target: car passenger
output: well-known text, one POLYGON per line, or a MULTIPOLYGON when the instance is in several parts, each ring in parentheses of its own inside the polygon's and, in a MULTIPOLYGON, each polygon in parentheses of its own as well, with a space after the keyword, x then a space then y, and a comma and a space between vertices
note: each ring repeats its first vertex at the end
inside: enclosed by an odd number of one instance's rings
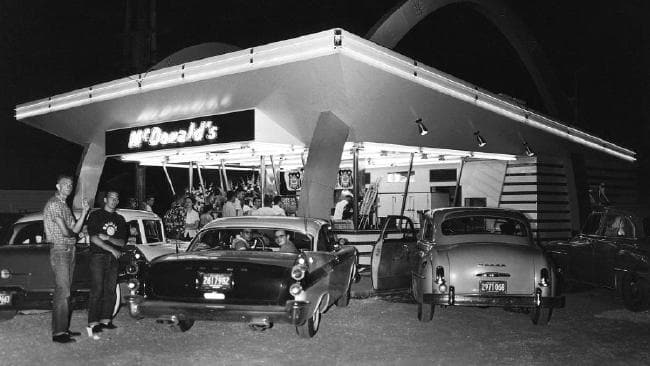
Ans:
POLYGON ((290 239, 289 235, 287 234, 285 230, 280 229, 275 231, 275 241, 280 247, 279 252, 288 253, 299 253, 299 252, 294 244, 290 239))

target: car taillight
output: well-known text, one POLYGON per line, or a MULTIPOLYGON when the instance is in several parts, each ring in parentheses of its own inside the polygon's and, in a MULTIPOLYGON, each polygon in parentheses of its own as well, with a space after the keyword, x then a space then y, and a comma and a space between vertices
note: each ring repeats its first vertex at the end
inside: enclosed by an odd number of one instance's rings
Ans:
POLYGON ((303 279, 307 270, 307 266, 300 264, 298 264, 293 266, 291 272, 291 276, 294 280, 299 281, 303 279))
POLYGON ((296 296, 300 294, 303 290, 303 289, 300 283, 299 284, 298 282, 293 284, 289 287, 289 291, 291 295, 295 297, 296 296))
POLYGON ((0 278, 3 279, 9 279, 11 276, 11 271, 7 269, 4 269, 0 270, 0 278))
POLYGON ((436 269, 436 278, 435 283, 439 285, 441 285, 445 283, 444 272, 444 268, 441 266, 437 266, 436 269))
POLYGON ((549 272, 547 268, 542 268, 540 272, 540 277, 539 286, 544 287, 548 287, 550 284, 550 279, 549 272))

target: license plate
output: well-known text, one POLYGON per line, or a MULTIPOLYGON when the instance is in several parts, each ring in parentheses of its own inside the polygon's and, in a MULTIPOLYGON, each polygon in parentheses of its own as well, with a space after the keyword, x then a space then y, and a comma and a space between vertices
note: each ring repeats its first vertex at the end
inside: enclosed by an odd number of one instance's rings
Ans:
POLYGON ((485 293, 506 293, 507 288, 506 283, 505 281, 480 281, 480 292, 485 293))
POLYGON ((11 294, 1 293, 0 294, 0 306, 5 305, 11 305, 11 299, 12 295, 11 294))
POLYGON ((202 287, 206 288, 215 289, 230 289, 232 285, 232 273, 202 273, 202 287))

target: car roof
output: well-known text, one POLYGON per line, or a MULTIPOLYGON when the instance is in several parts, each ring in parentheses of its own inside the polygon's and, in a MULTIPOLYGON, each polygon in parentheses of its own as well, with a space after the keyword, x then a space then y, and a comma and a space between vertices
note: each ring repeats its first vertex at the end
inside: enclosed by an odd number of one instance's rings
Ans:
MULTIPOLYGON (((147 211, 143 210, 123 209, 116 209, 117 213, 121 215, 125 218, 125 221, 128 221, 140 219, 144 220, 159 219, 159 216, 152 212, 147 211)), ((28 222, 33 221, 39 221, 43 219, 43 212, 39 211, 33 213, 27 214, 18 219, 16 223, 28 222)), ((82 210, 76 209, 72 211, 78 218, 82 210)), ((98 208, 90 210, 93 211, 99 209, 98 208)))
POLYGON ((493 216, 523 220, 524 222, 528 223, 527 217, 521 212, 514 209, 494 207, 446 207, 444 208, 439 208, 429 211, 427 215, 439 222, 451 217, 459 217, 467 215, 476 215, 493 216))
POLYGON ((640 205, 612 205, 608 206, 602 206, 594 208, 592 212, 606 212, 604 211, 610 212, 612 211, 639 217, 650 217, 650 206, 640 205))
POLYGON ((299 217, 273 216, 239 216, 237 217, 230 217, 215 219, 204 227, 204 229, 217 228, 244 228, 248 227, 255 228, 282 228, 288 230, 306 233, 316 236, 322 225, 329 224, 329 221, 323 219, 299 217))

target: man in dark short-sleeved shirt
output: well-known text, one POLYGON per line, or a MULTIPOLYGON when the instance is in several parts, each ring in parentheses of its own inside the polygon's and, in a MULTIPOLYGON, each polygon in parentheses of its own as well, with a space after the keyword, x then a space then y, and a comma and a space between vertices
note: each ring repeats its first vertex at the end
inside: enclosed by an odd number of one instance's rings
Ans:
POLYGON ((71 176, 61 175, 57 178, 56 188, 57 192, 46 204, 43 211, 43 219, 46 241, 51 244, 50 251, 50 261, 54 275, 55 283, 55 288, 53 300, 52 323, 52 338, 54 342, 67 343, 76 341, 70 337, 80 335, 80 333, 69 330, 70 318, 72 313, 69 301, 75 262, 75 245, 77 241, 77 235, 81 230, 89 208, 88 202, 82 198, 82 212, 80 217, 77 221, 66 202, 67 197, 72 193, 73 183, 71 176))
POLYGON ((91 243, 91 254, 89 263, 91 276, 91 286, 88 310, 88 329, 89 335, 100 332, 105 329, 116 329, 112 322, 114 305, 116 301, 116 292, 118 265, 118 259, 121 254, 121 248, 125 245, 128 233, 125 219, 115 211, 119 202, 119 193, 115 191, 108 191, 104 200, 103 208, 92 212, 88 219, 88 232, 91 243))

